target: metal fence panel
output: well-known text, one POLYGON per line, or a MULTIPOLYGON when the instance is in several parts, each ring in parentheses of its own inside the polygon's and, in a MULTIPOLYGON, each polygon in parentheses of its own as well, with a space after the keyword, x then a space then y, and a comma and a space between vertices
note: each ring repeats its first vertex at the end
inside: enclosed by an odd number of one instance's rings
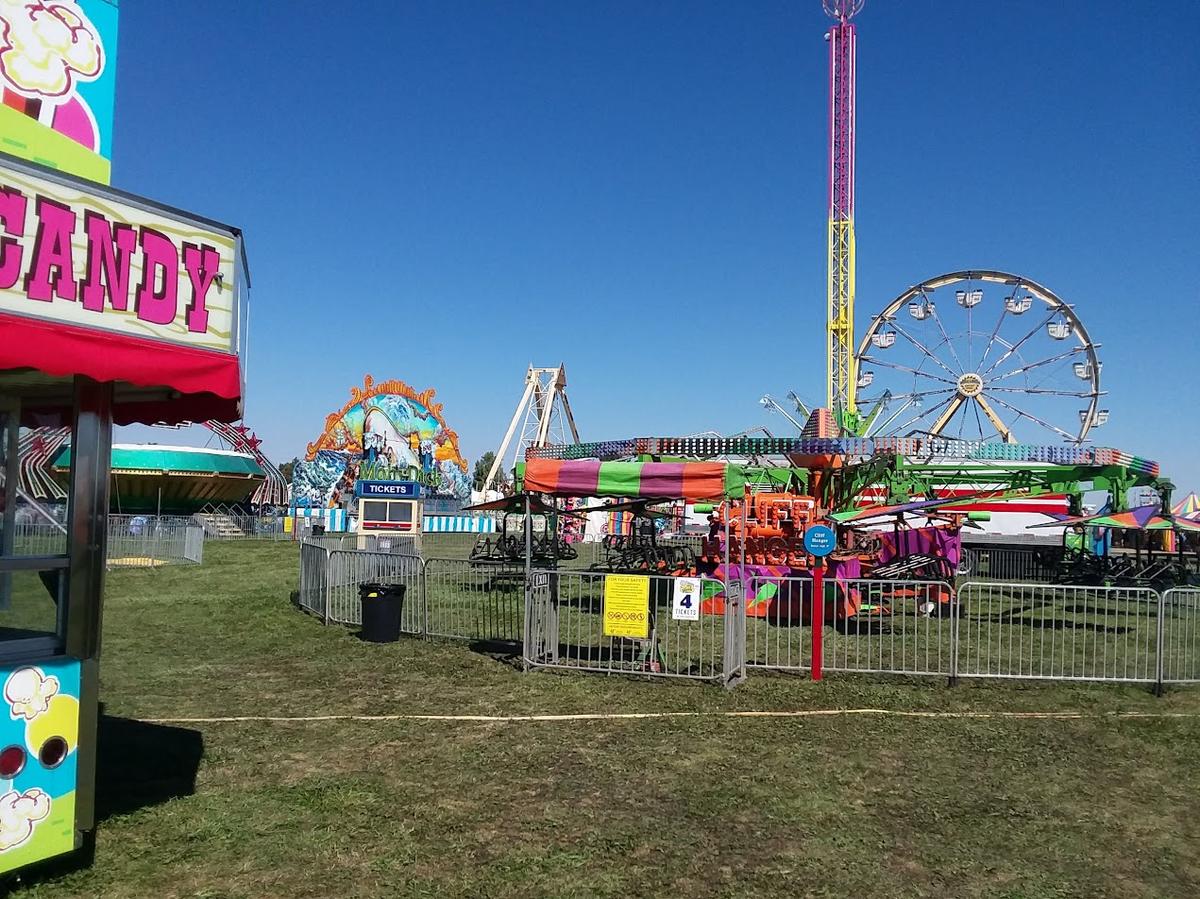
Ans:
POLYGON ((417 537, 410 535, 382 535, 372 534, 362 535, 355 533, 335 533, 331 534, 307 535, 302 537, 301 542, 319 545, 329 550, 382 552, 414 556, 421 556, 420 545, 417 537))
MULTIPOLYGON (((728 670, 737 671, 737 660, 726 666, 726 627, 736 628, 742 604, 717 598, 704 601, 694 620, 677 619, 673 610, 676 577, 647 576, 646 638, 611 636, 605 632, 606 585, 612 578, 629 576, 585 572, 533 570, 527 586, 524 659, 528 667, 546 667, 606 673, 620 673, 724 681, 728 670)), ((719 582, 697 578, 699 591, 720 595, 724 588, 719 582)))
POLYGON ((1161 680, 1166 683, 1200 683, 1200 589, 1192 587, 1170 589, 1163 594, 1160 645, 1160 664, 1161 680))
POLYGON ((969 582, 959 588, 961 611, 956 623, 954 675, 964 677, 1090 680, 1154 683, 1158 676, 1158 652, 1161 596, 1148 588, 1120 588, 1014 583, 969 582))
POLYGON ((328 623, 329 550, 318 544, 313 542, 303 542, 300 547, 300 573, 298 597, 298 603, 300 607, 320 617, 328 623))
POLYGON ((825 582, 824 670, 833 671, 947 676, 951 675, 953 626, 959 607, 955 590, 946 582, 857 579, 825 582))
POLYGON ((524 569, 516 566, 483 566, 460 559, 432 559, 424 561, 423 593, 425 614, 424 632, 431 637, 480 641, 517 643, 522 639, 524 611, 524 569))
POLYGON ((329 552, 327 620, 345 624, 361 626, 360 586, 369 582, 383 585, 402 584, 406 587, 401 620, 402 633, 424 634, 424 616, 421 586, 422 562, 418 556, 379 552, 334 550, 329 552))
MULTIPOLYGON (((957 607, 952 587, 944 582, 830 578, 824 581, 822 609, 818 619, 822 621, 823 672, 868 672, 917 675, 950 675, 952 619, 957 607)), ((755 578, 751 579, 746 603, 747 627, 746 649, 748 666, 809 673, 812 668, 813 579, 809 578, 755 578)))
MULTIPOLYGON (((157 567, 161 565, 202 562, 203 532, 185 516, 151 516, 116 514, 108 517, 107 544, 107 562, 110 567, 157 567)), ((67 552, 67 534, 50 522, 30 522, 16 525, 13 548, 17 553, 29 555, 55 555, 67 552)))
POLYGON ((199 565, 203 560, 204 532, 202 527, 194 525, 189 525, 186 530, 185 539, 184 560, 199 565))
POLYGON ((1008 582, 1045 582, 1054 580, 1060 571, 1055 556, 1061 554, 1061 547, 1056 549, 1043 547, 1013 547, 980 545, 976 546, 964 546, 958 570, 959 575, 976 580, 990 580, 1008 582))
POLYGON ((40 556, 65 554, 67 550, 67 535, 65 530, 44 521, 18 523, 14 525, 13 552, 22 555, 36 555, 40 556))
POLYGON ((286 526, 287 517, 281 513, 256 515, 233 511, 206 509, 191 516, 194 522, 204 528, 208 539, 221 540, 264 539, 273 540, 294 540, 293 534, 286 526))
POLYGON ((107 555, 109 567, 156 567, 161 565, 184 563, 190 561, 187 554, 189 529, 194 527, 186 516, 146 516, 112 515, 109 518, 107 555))

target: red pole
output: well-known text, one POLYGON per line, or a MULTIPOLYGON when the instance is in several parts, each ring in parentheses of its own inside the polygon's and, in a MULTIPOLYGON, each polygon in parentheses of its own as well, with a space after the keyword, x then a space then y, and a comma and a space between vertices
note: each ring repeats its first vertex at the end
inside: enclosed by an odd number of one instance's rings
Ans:
POLYGON ((810 621, 812 632, 812 650, 811 677, 813 681, 820 681, 822 677, 823 655, 823 632, 825 608, 823 584, 824 566, 823 560, 818 559, 813 572, 812 582, 813 596, 810 611, 810 621))

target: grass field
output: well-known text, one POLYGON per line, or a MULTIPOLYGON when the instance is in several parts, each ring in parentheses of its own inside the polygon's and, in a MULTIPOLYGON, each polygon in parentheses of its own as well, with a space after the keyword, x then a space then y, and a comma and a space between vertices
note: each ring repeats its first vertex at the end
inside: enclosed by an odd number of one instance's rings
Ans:
POLYGON ((21 897, 764 896, 1065 896, 1180 897, 1200 894, 1199 691, 1176 690, 1159 699, 1139 688, 973 683, 950 690, 939 681, 883 682, 833 675, 823 683, 761 675, 731 693, 712 686, 522 672, 511 661, 466 645, 409 641, 376 647, 294 610, 298 553, 292 544, 206 544, 204 566, 110 572, 104 638, 100 824, 92 867, 19 886, 21 897), (691 717, 499 722, 427 720, 181 723, 177 719, 240 716, 512 714, 697 712, 691 717), (860 714, 801 717, 730 717, 727 711, 866 709, 941 713, 930 717, 860 714), (1027 712, 1079 713, 1079 717, 969 717, 1027 712))

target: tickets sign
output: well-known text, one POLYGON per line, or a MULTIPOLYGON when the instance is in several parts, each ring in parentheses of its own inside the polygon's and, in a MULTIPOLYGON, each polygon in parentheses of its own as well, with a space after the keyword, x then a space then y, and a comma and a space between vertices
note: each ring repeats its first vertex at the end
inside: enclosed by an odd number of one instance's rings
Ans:
POLYGON ((673 592, 672 615, 673 620, 698 621, 701 603, 701 580, 697 578, 680 577, 673 580, 673 592))
POLYGON ((0 312, 134 337, 157 339, 201 350, 235 353, 238 345, 238 298, 242 269, 238 231, 198 220, 129 196, 57 176, 50 177, 0 157, 0 312))
POLYGON ((624 575, 610 574, 605 578, 604 589, 603 630, 607 636, 647 639, 649 635, 649 605, 650 577, 641 575, 624 575))

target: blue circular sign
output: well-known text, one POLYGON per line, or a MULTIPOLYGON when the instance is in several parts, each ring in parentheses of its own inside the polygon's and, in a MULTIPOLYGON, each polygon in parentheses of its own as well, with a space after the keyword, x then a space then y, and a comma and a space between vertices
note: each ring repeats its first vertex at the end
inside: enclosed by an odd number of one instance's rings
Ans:
POLYGON ((804 536, 804 545, 807 552, 818 557, 824 557, 830 555, 836 547, 836 534, 833 529, 825 525, 813 525, 806 530, 804 536))

